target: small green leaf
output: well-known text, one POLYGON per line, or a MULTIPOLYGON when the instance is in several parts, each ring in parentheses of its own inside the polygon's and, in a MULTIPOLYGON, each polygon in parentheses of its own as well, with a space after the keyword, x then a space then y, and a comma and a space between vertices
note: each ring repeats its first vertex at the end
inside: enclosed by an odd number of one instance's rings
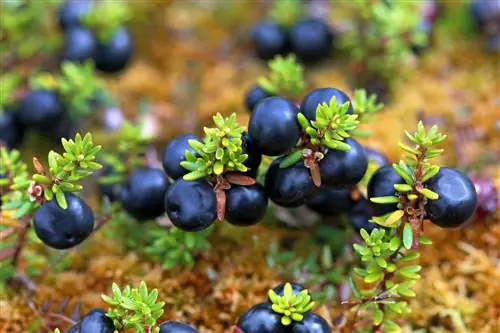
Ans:
POLYGON ((18 210, 16 210, 15 214, 11 217, 14 219, 19 219, 28 214, 33 207, 33 203, 29 202, 24 202, 18 210))
POLYGON ((395 251, 399 248, 401 244, 401 239, 397 236, 395 236, 391 239, 389 247, 391 251, 395 251))
POLYGON ((426 245, 431 245, 432 243, 432 241, 430 239, 423 235, 421 235, 419 239, 421 244, 426 245))
POLYGON ((65 210, 66 209, 68 208, 66 199, 64 194, 62 190, 58 189, 57 189, 54 194, 57 202, 60 207, 65 210))
POLYGON ((406 249, 410 249, 412 247, 413 241, 413 232, 410 224, 408 223, 406 223, 403 230, 403 244, 406 249))
POLYGON ((439 172, 440 168, 440 167, 436 165, 433 165, 429 167, 424 174, 421 179, 422 184, 423 183, 427 181, 433 177, 439 172))
POLYGON ((373 283, 381 279, 383 275, 383 273, 381 272, 373 272, 375 273, 371 273, 364 278, 364 281, 367 283, 373 283))
POLYGON ((353 276, 349 276, 348 282, 351 290, 356 297, 357 298, 361 298, 361 294, 357 286, 352 277, 353 276))
POLYGON ((207 176, 206 172, 203 170, 195 170, 183 176, 183 179, 189 181, 193 181, 198 179, 203 178, 207 176))
POLYGON ((390 226, 397 222, 403 217, 404 213, 404 211, 402 210, 398 210, 391 213, 391 214, 386 220, 384 225, 389 226, 390 226))
POLYGON ((377 326, 381 324, 384 318, 384 313, 378 308, 372 312, 372 321, 374 326, 377 326))
POLYGON ((297 119, 301 127, 305 130, 309 127, 311 126, 309 122, 305 116, 301 113, 298 113, 297 115, 297 119))
POLYGON ((383 204, 398 203, 400 202, 399 198, 394 196, 385 196, 383 197, 378 197, 370 198, 370 202, 371 201, 378 204, 383 204))
POLYGON ((394 188, 399 192, 407 192, 412 191, 413 187, 407 184, 394 184, 394 188))
POLYGON ((280 163, 280 168, 287 168, 293 165, 299 161, 301 159, 303 152, 302 150, 297 150, 293 152, 285 157, 284 158, 280 163))
POLYGON ((431 200, 435 200, 439 199, 439 195, 436 193, 432 191, 427 188, 424 188, 419 192, 426 197, 431 200))

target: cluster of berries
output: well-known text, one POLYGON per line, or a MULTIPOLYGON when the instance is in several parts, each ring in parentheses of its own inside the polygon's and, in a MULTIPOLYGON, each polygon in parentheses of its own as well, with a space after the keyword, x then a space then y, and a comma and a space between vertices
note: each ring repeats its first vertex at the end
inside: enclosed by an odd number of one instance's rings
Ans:
MULTIPOLYGON (((90 311, 76 324, 67 330, 67 333, 113 333, 117 331, 112 319, 109 318, 104 310, 96 308, 90 311)), ((167 321, 159 325, 159 333, 197 333, 197 331, 191 326, 178 321, 167 321)))
POLYGON ((239 319, 237 325, 236 332, 251 333, 283 333, 287 332, 294 333, 330 333, 331 329, 325 319, 310 311, 314 305, 308 292, 303 286, 295 283, 280 284, 280 285, 269 291, 267 302, 261 303, 254 306, 242 315, 239 319))
MULTIPOLYGON (((98 36, 92 31, 82 25, 82 18, 87 15, 97 6, 95 2, 86 0, 80 1, 68 1, 63 4, 59 11, 59 24, 64 33, 64 46, 60 55, 60 60, 65 60, 73 62, 83 62, 87 60, 93 60, 97 69, 105 73, 117 73, 123 70, 129 62, 133 53, 133 41, 130 32, 123 26, 117 27, 111 35, 104 40, 98 36)), ((102 13, 97 13, 94 15, 102 15, 102 13)))
POLYGON ((273 58, 278 55, 285 55, 289 53, 294 53, 301 62, 308 63, 315 63, 324 59, 330 55, 333 44, 334 35, 329 25, 321 19, 317 18, 306 18, 298 21, 289 29, 275 22, 266 21, 256 25, 252 32, 252 39, 256 49, 257 55, 264 60, 268 60, 273 58))

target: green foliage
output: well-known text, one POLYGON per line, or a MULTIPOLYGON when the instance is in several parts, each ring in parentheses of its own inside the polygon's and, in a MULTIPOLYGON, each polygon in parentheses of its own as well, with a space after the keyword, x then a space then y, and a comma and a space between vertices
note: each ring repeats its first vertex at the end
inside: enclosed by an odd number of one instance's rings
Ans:
POLYGON ((96 2, 91 11, 82 18, 82 23, 93 31, 97 33, 97 36, 101 43, 106 43, 111 39, 118 28, 119 28, 131 19, 132 15, 131 11, 127 3, 123 1, 109 0, 96 2))
POLYGON ((204 128, 205 136, 203 142, 195 140, 189 140, 188 144, 195 150, 196 156, 186 149, 186 161, 181 162, 181 166, 190 171, 190 172, 183 177, 186 180, 195 180, 201 178, 213 176, 220 176, 227 172, 234 171, 246 172, 248 168, 242 164, 249 156, 242 153, 242 143, 241 136, 244 131, 244 127, 239 127, 236 120, 236 115, 234 112, 230 117, 224 118, 218 112, 213 118, 216 128, 204 128))
POLYGON ((62 209, 67 209, 67 203, 63 192, 78 192, 83 189, 79 182, 92 174, 94 170, 100 169, 101 165, 95 161, 96 155, 100 151, 101 146, 93 144, 91 134, 87 133, 83 138, 78 132, 73 140, 62 139, 62 144, 64 148, 64 152, 62 155, 53 151, 49 151, 48 158, 49 169, 47 172, 45 169, 35 157, 33 161, 36 172, 31 178, 24 172, 12 175, 14 183, 10 186, 11 191, 8 194, 7 204, 2 207, 5 209, 13 209, 17 211, 12 218, 20 218, 33 211, 37 206, 45 201, 49 201, 55 198, 62 209))
POLYGON ((144 154, 147 147, 151 143, 151 138, 144 135, 142 124, 135 125, 128 122, 124 122, 117 137, 118 143, 116 149, 116 153, 109 153, 101 154, 100 158, 105 165, 111 167, 112 172, 110 174, 100 177, 99 183, 104 184, 115 184, 123 182, 127 178, 127 174, 131 172, 135 168, 145 164, 144 154))
POLYGON ((354 23, 351 29, 344 34, 341 39, 341 45, 349 52, 351 59, 363 65, 361 75, 371 77, 375 76, 390 81, 395 77, 395 72, 411 60, 413 56, 411 46, 421 46, 427 44, 427 35, 418 29, 421 17, 419 2, 403 1, 387 1, 381 0, 371 1, 367 0, 359 1, 344 0, 343 4, 349 9, 354 23))
POLYGON ((288 326, 294 321, 298 322, 302 321, 304 314, 312 309, 315 303, 312 301, 308 291, 304 290, 296 294, 293 293, 292 286, 290 283, 285 283, 283 296, 280 296, 271 289, 268 294, 272 304, 272 310, 281 315, 281 322, 284 326, 288 326))
POLYGON ((5 72, 0 75, 0 116, 3 112, 5 107, 9 106, 10 104, 14 102, 14 95, 16 91, 19 87, 22 81, 21 76, 14 72, 5 72))
POLYGON ((47 21, 48 16, 53 14, 53 9, 59 0, 49 2, 39 1, 22 0, 20 1, 0 1, 0 11, 2 18, 0 21, 0 51, 2 57, 8 53, 16 57, 23 59, 42 53, 53 51, 59 42, 59 36, 52 34, 47 34, 48 30, 47 21))
POLYGON ((258 77, 258 84, 262 89, 271 94, 282 96, 294 100, 298 98, 303 94, 305 87, 304 71, 302 66, 297 61, 295 55, 291 54, 289 56, 283 57, 279 55, 269 62, 270 73, 268 77, 258 77))
MULTIPOLYGON (((368 95, 365 89, 357 89, 355 91, 354 98, 352 102, 354 113, 358 115, 358 119, 361 123, 365 123, 371 120, 375 114, 383 110, 385 104, 377 102, 377 95, 375 94, 368 95)), ((371 134, 370 132, 362 132, 355 128, 354 134, 360 136, 367 136, 371 134)))
POLYGON ((157 288, 149 292, 146 283, 141 281, 139 288, 133 288, 126 286, 122 291, 116 283, 112 283, 112 296, 101 295, 102 299, 111 306, 106 315, 112 319, 117 330, 134 329, 138 333, 158 333, 160 329, 155 322, 160 318, 163 313, 164 302, 157 302, 158 294, 157 288))
POLYGON ((291 26, 300 19, 304 12, 304 9, 300 0, 276 0, 270 10, 269 14, 270 20, 279 24, 284 27, 289 27, 291 26))

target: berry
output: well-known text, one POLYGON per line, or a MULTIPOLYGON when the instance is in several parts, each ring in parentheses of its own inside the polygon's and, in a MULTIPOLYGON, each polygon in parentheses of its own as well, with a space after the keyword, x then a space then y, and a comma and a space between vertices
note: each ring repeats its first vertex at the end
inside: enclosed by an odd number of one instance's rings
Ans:
POLYGON ((275 156, 286 153, 294 147, 299 139, 300 135, 300 129, 296 118, 299 111, 297 107, 288 100, 280 97, 270 97, 261 101, 255 108, 251 116, 248 127, 249 134, 264 155, 275 156))
POLYGON ((248 110, 248 111, 252 112, 256 105, 262 100, 273 95, 267 92, 262 88, 259 85, 255 84, 247 93, 245 97, 245 103, 248 110))
POLYGON ((473 184, 469 178, 458 170, 452 168, 442 167, 436 175, 426 182, 426 187, 432 191, 439 194, 438 200, 428 200, 426 207, 427 217, 436 225, 445 228, 449 228, 456 227, 464 223, 471 217, 475 210, 477 203, 477 196, 475 188, 473 184))
POLYGON ((80 328, 80 324, 78 324, 80 323, 76 324, 70 327, 66 332, 67 333, 79 333, 80 328))
POLYGON ((269 303, 262 303, 254 306, 241 316, 238 321, 237 326, 245 333, 285 333, 286 331, 285 327, 281 323, 281 316, 273 311, 269 303))
POLYGON ((185 160, 185 151, 188 150, 193 154, 196 152, 188 145, 188 140, 193 139, 201 142, 201 140, 198 136, 191 134, 183 134, 175 137, 170 141, 165 150, 163 157, 163 167, 166 173, 170 178, 175 179, 180 178, 189 172, 179 164, 185 160))
MULTIPOLYGON (((318 88, 309 93, 303 100, 300 107, 300 112, 310 121, 314 121, 316 118, 316 110, 319 104, 325 103, 329 105, 332 98, 335 97, 337 105, 340 105, 348 101, 351 102, 350 97, 342 91, 335 88, 318 88)), ((349 109, 349 113, 353 114, 353 109, 350 103, 349 109)))
POLYGON ((368 158, 363 147, 355 140, 351 138, 347 138, 343 141, 351 147, 348 151, 335 150, 329 150, 320 162, 320 169, 322 184, 333 187, 344 187, 357 184, 363 177, 368 167, 368 158))
MULTIPOLYGON (((106 196, 112 202, 119 200, 120 194, 122 187, 123 183, 103 184, 99 184, 99 188, 100 194, 102 197, 106 196)), ((114 173, 114 169, 110 166, 105 166, 104 170, 102 174, 104 176, 108 176, 114 173)))
POLYGON ((65 111, 64 106, 56 93, 51 91, 39 89, 29 92, 21 101, 17 114, 19 120, 22 125, 34 127, 41 130, 51 126, 60 118, 65 111))
POLYGON ((268 203, 268 197, 261 185, 255 184, 250 186, 232 185, 230 189, 226 192, 226 210, 225 217, 228 222, 234 225, 245 226, 253 225, 261 221, 266 212, 268 203))
MULTIPOLYGON (((369 182, 368 187, 368 198, 380 197, 385 196, 394 196, 397 192, 394 188, 394 184, 404 184, 406 183, 403 178, 399 176, 391 165, 386 165, 386 166, 379 168, 372 176, 369 182)), ((375 211, 378 215, 383 215, 397 210, 397 206, 396 202, 391 204, 373 204, 375 211)))
POLYGON ((111 333, 115 332, 116 328, 114 324, 112 319, 106 316, 106 312, 101 309, 94 309, 87 313, 81 321, 78 333, 111 333))
POLYGON ((477 207, 476 213, 479 218, 492 214, 497 210, 499 199, 498 193, 494 182, 492 178, 484 176, 475 176, 470 179, 473 183, 477 193, 478 202, 477 207))
MULTIPOLYGON (((297 294, 301 292, 301 291, 305 289, 303 285, 297 283, 291 282, 293 283, 290 283, 292 287, 292 292, 293 294, 297 294)), ((282 296, 284 295, 284 288, 286 283, 282 283, 272 289, 277 295, 282 296)), ((269 297, 268 300, 270 301, 269 297)))
POLYGON ((88 205, 79 197, 71 193, 65 193, 65 197, 68 205, 67 209, 62 209, 55 199, 43 204, 35 213, 33 219, 33 224, 36 235, 47 245, 56 249, 67 249, 76 246, 82 242, 92 233, 94 225, 94 216, 92 211, 88 205))
POLYGON ((314 195, 307 201, 307 206, 312 210, 321 215, 326 216, 334 216, 340 214, 346 213, 349 209, 352 203, 351 196, 351 189, 336 189, 323 187, 319 187, 316 191, 314 195))
POLYGON ((289 36, 290 44, 292 52, 296 54, 297 58, 304 62, 309 63, 317 62, 324 59, 330 54, 332 48, 333 34, 329 26, 322 20, 314 18, 308 18, 299 21, 290 29, 289 36))
POLYGON ((367 155, 369 160, 373 161, 378 167, 382 167, 389 164, 389 160, 388 159, 384 154, 372 148, 365 147, 365 151, 367 155))
POLYGON ((269 22, 263 22, 258 24, 253 28, 252 35, 252 39, 256 49, 257 55, 263 60, 269 60, 273 58, 277 55, 284 55, 287 51, 287 33, 282 27, 275 23, 269 22))
POLYGON ((168 321, 163 323, 159 326, 160 330, 159 333, 197 333, 197 330, 195 329, 191 326, 187 324, 177 321, 168 321))
POLYGON ((295 322, 292 324, 291 333, 328 333, 332 332, 328 324, 325 319, 318 315, 312 312, 304 313, 304 318, 299 322, 295 322))
POLYGON ((348 220, 355 231, 359 234, 361 229, 365 229, 369 234, 373 229, 381 227, 375 223, 369 222, 369 220, 375 215, 375 211, 366 198, 361 197, 358 201, 353 203, 348 213, 348 220))
POLYGON ((175 226, 185 231, 199 231, 207 228, 214 223, 217 217, 216 211, 217 209, 217 203, 215 193, 212 187, 205 180, 189 181, 179 179, 168 189, 165 199, 165 208, 170 219, 175 226))
POLYGON ((123 70, 129 62, 133 53, 133 42, 132 37, 127 29, 123 28, 119 28, 110 39, 105 44, 99 43, 97 47, 97 51, 95 57, 95 64, 97 69, 106 73, 117 73, 123 70))
POLYGON ((304 204, 314 193, 316 188, 314 184, 309 170, 300 162, 292 166, 285 168, 280 168, 279 162, 283 159, 279 158, 274 160, 269 167, 265 180, 265 189, 270 199, 277 204, 284 207, 297 207, 304 204))
POLYGON ((84 28, 78 27, 69 29, 65 34, 64 39, 65 40, 64 47, 61 53, 60 57, 61 61, 82 62, 89 59, 93 59, 96 53, 97 47, 97 42, 94 35, 90 30, 84 28))
POLYGON ((242 154, 247 154, 248 158, 243 163, 249 170, 245 174, 253 178, 257 176, 258 169, 261 163, 262 159, 262 155, 259 149, 256 145, 253 139, 249 136, 247 132, 244 132, 241 137, 242 141, 242 154))
POLYGON ((15 112, 14 112, 5 108, 0 114, 0 142, 4 143, 8 148, 14 148, 20 145, 22 141, 24 134, 23 128, 19 124, 16 117, 15 112))
POLYGON ((168 179, 164 173, 159 169, 148 167, 143 167, 135 170, 127 181, 123 185, 120 194, 120 200, 125 211, 139 221, 151 220, 160 216, 165 212, 164 205, 164 197, 169 185, 168 179))
POLYGON ((73 0, 71 1, 67 1, 63 4, 59 10, 58 15, 59 24, 62 30, 66 30, 70 28, 78 27, 81 24, 80 19, 92 9, 93 2, 89 0, 73 0))

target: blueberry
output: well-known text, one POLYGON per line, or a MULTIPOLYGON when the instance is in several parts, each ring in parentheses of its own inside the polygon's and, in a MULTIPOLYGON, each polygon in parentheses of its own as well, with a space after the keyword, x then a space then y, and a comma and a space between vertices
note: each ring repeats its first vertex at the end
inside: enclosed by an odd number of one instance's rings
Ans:
POLYGON ((217 203, 215 193, 212 187, 205 180, 189 181, 179 179, 168 189, 165 199, 165 208, 170 219, 175 226, 185 231, 199 231, 207 228, 214 223, 217 217, 217 203))
POLYGON ((160 329, 159 333, 197 333, 197 330, 195 329, 191 326, 187 324, 177 321, 167 321, 159 325, 160 329))
POLYGON ((65 193, 65 197, 68 205, 67 209, 62 209, 54 199, 42 205, 35 213, 33 219, 33 224, 36 235, 47 245, 56 249, 67 249, 76 246, 82 242, 92 233, 94 225, 94 216, 92 211, 88 205, 79 197, 71 193, 65 193))
POLYGON ((110 40, 105 43, 98 43, 97 50, 95 57, 95 64, 97 69, 105 73, 118 73, 122 71, 129 62, 133 54, 133 42, 132 37, 129 31, 122 27, 117 30, 111 38, 110 40))
POLYGON ((230 189, 226 192, 226 210, 225 217, 228 222, 234 225, 245 226, 253 225, 261 221, 265 215, 268 203, 268 197, 261 185, 255 184, 250 186, 232 185, 230 189))
POLYGON ((90 30, 84 28, 78 27, 69 29, 64 36, 64 46, 60 55, 61 61, 65 61, 76 62, 80 63, 86 61, 84 60, 93 59, 96 53, 97 49, 97 41, 94 35, 90 30))
POLYGON ((259 149, 256 145, 253 139, 249 136, 247 132, 244 132, 241 137, 242 141, 242 153, 248 155, 248 157, 243 163, 249 170, 245 174, 253 178, 257 177, 257 173, 262 160, 262 155, 259 149))
POLYGON ((17 120, 15 112, 6 108, 4 108, 3 112, 0 113, 0 142, 2 142, 9 148, 14 148, 20 145, 24 136, 24 130, 17 120))
POLYGON ((76 324, 70 327, 66 332, 67 333, 79 333, 80 331, 80 323, 76 324))
POLYGON ((293 322, 291 330, 291 333, 331 333, 332 331, 328 324, 326 320, 320 316, 311 312, 307 312, 309 313, 304 314, 304 318, 299 322, 293 322))
POLYGON ((120 194, 120 201, 124 210, 136 219, 140 221, 150 220, 159 217, 165 212, 164 205, 164 196, 169 186, 168 179, 164 173, 159 169, 148 167, 144 167, 134 170, 129 179, 123 185, 120 194))
POLYGON ((452 168, 442 167, 436 175, 426 182, 426 187, 432 191, 439 194, 439 199, 435 200, 428 200, 426 207, 427 217, 436 225, 445 228, 451 228, 459 226, 467 221, 471 217, 475 210, 477 203, 477 194, 474 185, 468 177, 459 171, 452 168))
MULTIPOLYGON (((293 283, 290 283, 292 287, 292 292, 293 294, 297 294, 306 288, 302 285, 297 283, 291 282, 293 283)), ((277 295, 282 296, 284 295, 284 288, 286 283, 282 283, 272 289, 277 295)), ((270 301, 269 297, 268 300, 269 301, 270 301)))
MULTIPOLYGON (((312 121, 316 119, 316 110, 319 104, 325 103, 329 105, 332 98, 335 97, 337 105, 340 105, 346 102, 351 102, 351 101, 347 94, 340 90, 335 88, 318 88, 306 95, 302 102, 300 107, 300 111, 308 120, 312 121)), ((353 113, 352 103, 349 107, 349 113, 353 113)))
POLYGON ((281 324, 281 315, 274 312, 271 308, 271 304, 267 303, 262 303, 254 306, 241 316, 238 321, 237 326, 245 333, 284 333, 288 330, 281 324))
POLYGON ((166 173, 169 177, 173 179, 177 179, 183 176, 189 172, 179 164, 185 160, 185 151, 188 150, 195 155, 195 151, 189 146, 188 141, 189 139, 200 141, 201 143, 201 139, 197 136, 192 134, 183 134, 175 137, 170 141, 165 150, 163 157, 163 167, 166 173))
POLYGON ((388 159, 384 154, 377 150, 372 148, 365 147, 365 151, 367 155, 369 160, 373 161, 378 167, 382 167, 389 164, 390 163, 388 159))
POLYGON ((36 128, 42 130, 55 124, 65 111, 64 106, 59 97, 55 92, 40 89, 29 92, 21 101, 17 114, 19 120, 22 125, 36 128))
POLYGON ((264 60, 269 60, 273 58, 277 55, 284 55, 287 51, 287 46, 288 44, 286 31, 278 24, 270 22, 263 22, 258 24, 253 28, 252 35, 252 39, 256 49, 257 55, 264 60))
POLYGON ((297 207, 306 203, 306 200, 312 197, 316 188, 314 184, 309 170, 300 162, 292 166, 285 168, 280 168, 281 157, 273 161, 269 167, 265 180, 265 189, 270 199, 277 204, 284 207, 297 207))
POLYGON ((307 206, 312 210, 323 216, 334 216, 340 214, 346 213, 349 209, 352 203, 351 196, 351 189, 338 189, 323 187, 319 187, 316 191, 314 195, 307 201, 307 206))
POLYGON ((298 59, 307 63, 313 63, 324 59, 330 55, 333 41, 333 34, 327 23, 320 19, 314 18, 306 18, 296 23, 291 29, 289 33, 290 46, 293 53, 295 53, 298 59))
MULTIPOLYGON (((99 182, 99 187, 100 195, 104 197, 105 195, 112 202, 118 201, 120 196, 121 189, 123 184, 122 183, 104 184, 100 184, 99 182)), ((110 166, 105 166, 102 175, 104 176, 108 176, 114 173, 114 169, 110 166)))
POLYGON ((113 333, 116 329, 112 319, 106 316, 106 312, 101 309, 94 309, 87 313, 81 321, 79 331, 79 333, 113 333))
POLYGON ((92 9, 93 2, 89 0, 73 0, 71 1, 67 1, 63 4, 59 10, 58 14, 59 24, 62 30, 66 30, 70 28, 78 27, 81 24, 80 19, 92 9))
POLYGON ((251 116, 248 127, 248 131, 250 136, 255 142, 263 154, 273 156, 284 154, 293 148, 300 138, 300 129, 296 118, 299 111, 297 107, 288 100, 280 97, 268 97, 260 102, 255 108, 251 116))
POLYGON ((369 234, 374 229, 380 227, 376 224, 368 221, 375 215, 375 211, 366 198, 361 197, 359 200, 353 203, 348 213, 348 220, 351 225, 355 231, 359 234, 361 229, 365 229, 369 234))
POLYGON ((267 92, 262 88, 258 85, 256 84, 251 87, 251 88, 247 93, 245 97, 245 103, 248 110, 248 111, 252 112, 256 105, 261 101, 261 100, 274 95, 267 92))
POLYGON ((357 184, 363 177, 367 169, 368 163, 368 158, 363 147, 355 140, 351 138, 347 138, 343 141, 352 147, 347 151, 336 150, 334 149, 328 151, 320 162, 320 169, 322 184, 333 187, 344 187, 357 184))
MULTIPOLYGON (((371 178, 368 185, 368 198, 380 197, 385 196, 393 196, 396 194, 396 190, 394 188, 394 184, 404 184, 406 183, 402 177, 398 175, 394 169, 391 165, 387 165, 382 167, 375 172, 371 178)), ((397 210, 397 204, 375 204, 374 202, 373 206, 375 210, 378 215, 383 215, 397 210)))

